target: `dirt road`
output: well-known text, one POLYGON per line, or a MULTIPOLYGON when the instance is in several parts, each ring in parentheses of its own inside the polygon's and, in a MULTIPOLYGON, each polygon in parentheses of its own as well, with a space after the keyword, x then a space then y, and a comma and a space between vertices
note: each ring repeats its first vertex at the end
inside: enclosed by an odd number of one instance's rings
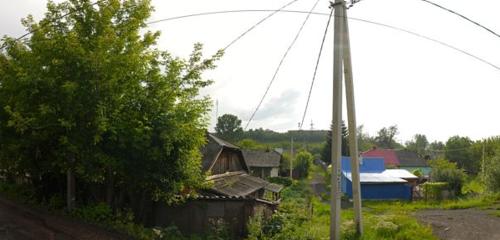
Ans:
POLYGON ((500 240, 500 217, 496 217, 490 214, 486 210, 470 209, 464 209, 462 210, 428 210, 419 212, 415 215, 422 223, 429 224, 432 228, 435 235, 441 239, 450 240, 500 240))

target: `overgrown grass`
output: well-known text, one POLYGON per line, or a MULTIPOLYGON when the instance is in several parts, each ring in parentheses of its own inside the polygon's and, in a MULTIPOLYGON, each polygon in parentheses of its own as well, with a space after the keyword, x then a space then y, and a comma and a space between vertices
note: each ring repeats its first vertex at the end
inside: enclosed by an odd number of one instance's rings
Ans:
MULTIPOLYGON (((283 195, 283 201, 278 212, 268 221, 253 223, 261 226, 251 226, 251 229, 262 229, 255 232, 251 232, 249 239, 269 240, 272 239, 282 240, 321 239, 329 239, 330 211, 330 207, 328 203, 320 201, 317 197, 312 197, 311 193, 305 181, 296 182, 290 187, 284 190, 283 195)), ((405 203, 395 202, 399 207, 391 208, 391 203, 379 202, 370 202, 370 207, 363 209, 364 225, 364 235, 360 238, 356 236, 354 224, 353 220, 354 216, 352 209, 347 209, 343 210, 341 215, 342 223, 341 227, 342 231, 342 239, 350 240, 351 239, 371 240, 380 239, 415 239, 416 235, 420 239, 436 239, 432 234, 430 227, 420 225, 415 218, 412 217, 411 210, 406 208, 405 203)))

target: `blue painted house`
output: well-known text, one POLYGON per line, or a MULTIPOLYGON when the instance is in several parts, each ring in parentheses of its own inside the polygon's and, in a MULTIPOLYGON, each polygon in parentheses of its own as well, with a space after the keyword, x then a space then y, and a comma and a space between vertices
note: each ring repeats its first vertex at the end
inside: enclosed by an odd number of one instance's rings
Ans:
MULTIPOLYGON (((418 178, 405 170, 401 171, 401 169, 384 169, 384 158, 362 158, 360 161, 360 173, 361 195, 362 199, 387 200, 391 199, 412 200, 412 186, 404 179, 418 178)), ((341 188, 343 193, 352 198, 352 186, 351 165, 349 157, 342 157, 342 165, 341 188)))

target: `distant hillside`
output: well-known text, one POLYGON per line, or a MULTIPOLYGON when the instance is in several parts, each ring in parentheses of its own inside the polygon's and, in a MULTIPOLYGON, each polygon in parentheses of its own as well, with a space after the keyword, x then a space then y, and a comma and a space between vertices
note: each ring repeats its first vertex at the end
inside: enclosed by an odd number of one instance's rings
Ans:
POLYGON ((293 136, 294 141, 301 142, 314 143, 325 142, 328 131, 326 130, 291 130, 287 132, 283 133, 273 131, 267 129, 265 130, 261 128, 259 129, 251 129, 243 133, 243 138, 248 138, 256 141, 262 143, 270 143, 283 142, 290 141, 293 136))

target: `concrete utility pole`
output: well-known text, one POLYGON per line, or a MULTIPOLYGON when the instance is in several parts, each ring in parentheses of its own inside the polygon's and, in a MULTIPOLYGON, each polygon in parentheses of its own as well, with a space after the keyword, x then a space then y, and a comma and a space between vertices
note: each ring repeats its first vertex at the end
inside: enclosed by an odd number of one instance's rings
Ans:
POLYGON ((291 137, 290 158, 290 164, 289 168, 290 172, 290 179, 293 180, 293 144, 294 146, 293 140, 293 136, 291 137))
POLYGON ((334 56, 333 77, 332 128, 332 144, 331 148, 332 158, 331 200, 330 237, 331 240, 340 240, 340 221, 341 199, 340 173, 341 163, 341 132, 342 110, 342 39, 342 27, 344 18, 343 17, 343 9, 346 3, 342 0, 335 0, 335 3, 331 4, 331 7, 334 7, 334 56))
POLYGON ((341 172, 341 137, 342 133, 341 129, 342 115, 342 87, 343 69, 345 74, 346 94, 346 98, 348 117, 349 137, 351 161, 351 170, 355 216, 356 229, 358 234, 362 235, 361 195, 360 190, 359 167, 359 161, 357 141, 355 108, 352 67, 350 52, 349 33, 348 28, 346 6, 344 0, 336 0, 331 5, 334 9, 335 22, 334 25, 334 52, 333 95, 333 105, 332 120, 333 124, 332 135, 332 175, 331 184, 332 188, 331 195, 331 215, 330 240, 340 240, 340 212, 341 188, 340 184, 341 172))

